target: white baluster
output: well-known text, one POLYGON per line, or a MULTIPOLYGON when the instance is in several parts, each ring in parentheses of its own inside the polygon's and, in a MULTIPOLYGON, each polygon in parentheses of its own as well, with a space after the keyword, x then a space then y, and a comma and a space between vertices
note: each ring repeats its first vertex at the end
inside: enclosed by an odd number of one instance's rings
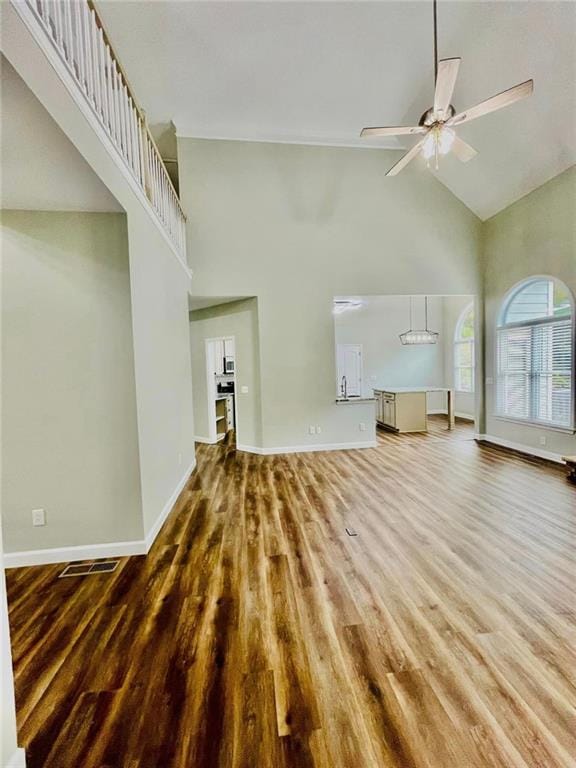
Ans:
POLYGON ((92 66, 92 58, 90 48, 90 20, 88 6, 83 2, 81 6, 82 10, 83 43, 84 45, 84 59, 86 67, 86 92, 90 100, 93 101, 94 90, 92 66))
POLYGON ((138 139, 139 155, 140 171, 141 183, 145 193, 146 193, 147 184, 146 163, 143 135, 144 128, 143 121, 138 113, 136 116, 136 123, 138 139))
POLYGON ((122 154, 122 135, 121 128, 120 105, 120 99, 119 76, 117 70, 116 63, 113 59, 113 84, 114 92, 115 114, 116 136, 116 144, 118 149, 122 154))
POLYGON ((37 7, 40 16, 45 27, 49 29, 49 20, 48 13, 47 4, 46 0, 38 0, 37 7))
POLYGON ((117 121, 116 117, 117 113, 116 108, 114 81, 114 66, 110 47, 106 46, 106 67, 107 89, 109 100, 110 132, 115 144, 117 141, 117 121))
POLYGON ((58 1, 59 0, 55 0, 52 4, 52 17, 54 21, 54 25, 55 39, 57 44, 60 49, 62 49, 62 7, 58 1))
POLYGON ((74 71, 73 39, 72 28, 71 8, 69 0, 63 3, 64 27, 65 52, 66 59, 72 71, 74 71))
POLYGON ((85 84, 86 80, 86 72, 83 41, 82 20, 82 11, 78 2, 74 2, 75 41, 76 45, 77 73, 82 91, 85 92, 86 88, 85 84))
POLYGON ((108 129, 108 98, 105 65, 105 46, 102 28, 97 28, 97 53, 99 80, 101 99, 101 112, 103 121, 106 128, 108 129))
POLYGON ((133 167, 132 156, 132 148, 130 124, 130 102, 128 92, 125 84, 124 83, 123 88, 124 117, 125 121, 126 143, 126 159, 130 167, 133 167))
POLYGON ((101 90, 101 75, 99 66, 98 47, 98 41, 96 17, 94 10, 90 11, 90 35, 92 67, 94 78, 94 103, 97 114, 102 117, 102 104, 103 98, 101 90))
POLYGON ((133 159, 133 169, 136 177, 141 185, 142 181, 140 165, 139 136, 137 124, 137 110, 132 100, 130 100, 130 121, 132 137, 133 159))

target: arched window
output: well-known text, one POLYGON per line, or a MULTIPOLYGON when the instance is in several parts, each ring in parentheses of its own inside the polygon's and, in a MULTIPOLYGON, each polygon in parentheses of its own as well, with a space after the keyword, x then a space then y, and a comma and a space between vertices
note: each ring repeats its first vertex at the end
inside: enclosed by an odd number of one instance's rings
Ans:
POLYGON ((561 281, 546 277, 537 277, 525 281, 511 291, 502 306, 497 329, 497 378, 496 407, 497 415, 549 426, 572 429, 574 424, 574 302, 569 290, 561 281))
POLYGON ((474 311, 472 303, 463 310, 456 326, 454 341, 455 389, 461 392, 474 393, 474 361, 475 357, 474 346, 474 311))

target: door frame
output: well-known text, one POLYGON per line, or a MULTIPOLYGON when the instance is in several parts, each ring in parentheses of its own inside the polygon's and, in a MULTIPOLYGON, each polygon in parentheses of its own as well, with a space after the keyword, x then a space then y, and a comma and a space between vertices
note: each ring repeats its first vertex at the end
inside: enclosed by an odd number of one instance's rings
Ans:
POLYGON ((211 443, 217 443, 218 441, 216 422, 216 410, 215 401, 216 387, 213 373, 215 368, 213 342, 232 341, 234 345, 234 371, 233 375, 234 387, 234 426, 236 438, 236 444, 240 444, 239 433, 238 408, 237 373, 237 347, 236 340, 234 335, 224 335, 205 339, 206 380, 208 424, 208 436, 211 443))

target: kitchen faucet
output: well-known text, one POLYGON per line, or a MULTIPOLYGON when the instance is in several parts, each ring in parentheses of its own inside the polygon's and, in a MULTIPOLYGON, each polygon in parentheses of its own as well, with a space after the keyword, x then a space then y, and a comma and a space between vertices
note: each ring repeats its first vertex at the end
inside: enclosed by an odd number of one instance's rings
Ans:
POLYGON ((345 375, 343 375, 341 381, 341 395, 343 399, 347 399, 347 379, 345 375))

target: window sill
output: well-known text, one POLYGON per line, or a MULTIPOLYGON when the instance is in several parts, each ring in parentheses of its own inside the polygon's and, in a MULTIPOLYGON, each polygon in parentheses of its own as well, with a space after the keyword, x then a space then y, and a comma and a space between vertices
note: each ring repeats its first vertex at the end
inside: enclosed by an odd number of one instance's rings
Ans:
POLYGON ((472 395, 474 395, 474 391, 472 390, 465 390, 455 389, 455 394, 472 395))
POLYGON ((501 416, 493 413, 491 418, 500 421, 502 421, 518 425, 525 426, 568 434, 572 435, 576 433, 576 430, 572 427, 562 427, 546 424, 541 422, 537 422, 501 416))

